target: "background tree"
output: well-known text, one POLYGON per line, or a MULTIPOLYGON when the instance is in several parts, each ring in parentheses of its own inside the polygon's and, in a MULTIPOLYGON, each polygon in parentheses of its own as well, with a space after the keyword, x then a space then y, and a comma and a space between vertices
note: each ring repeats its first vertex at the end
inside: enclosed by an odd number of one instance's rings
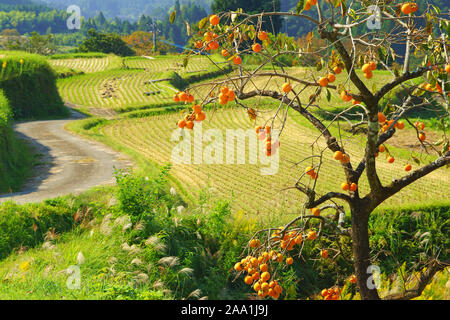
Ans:
MULTIPOLYGON (((128 36, 124 36, 123 39, 127 45, 135 51, 136 55, 143 56, 150 56, 155 54, 153 43, 153 35, 151 32, 137 31, 128 36)), ((157 40, 157 54, 172 52, 177 52, 175 47, 167 45, 167 44, 157 40)))
MULTIPOLYGON (((226 87, 219 96, 205 96, 202 105, 218 102, 225 104, 230 100, 225 93, 232 89, 238 105, 247 109, 250 117, 258 123, 259 115, 268 114, 267 110, 254 110, 246 106, 246 100, 256 97, 272 98, 280 103, 273 111, 275 115, 257 127, 258 134, 266 137, 266 152, 270 157, 279 146, 270 133, 278 129, 282 135, 288 113, 286 109, 292 109, 305 118, 318 132, 316 142, 311 146, 312 155, 298 161, 297 165, 306 167, 294 187, 306 196, 299 216, 281 228, 275 227, 257 232, 249 243, 247 258, 236 264, 236 270, 250 273, 244 280, 248 284, 261 285, 261 281, 253 277, 255 267, 264 267, 265 272, 277 271, 277 261, 284 259, 271 251, 288 253, 296 243, 300 245, 299 257, 302 253, 302 242, 328 237, 334 260, 345 259, 342 244, 350 240, 352 244, 352 261, 359 294, 362 299, 381 299, 376 286, 372 285, 372 261, 379 252, 373 252, 369 240, 369 219, 374 210, 389 198, 397 196, 399 192, 434 171, 442 170, 450 164, 449 138, 445 131, 449 116, 449 98, 450 88, 448 77, 450 72, 449 43, 450 24, 447 13, 442 13, 437 7, 427 4, 419 11, 416 4, 393 1, 379 4, 382 18, 394 24, 396 28, 373 30, 369 33, 357 33, 370 17, 366 3, 337 0, 325 2, 299 0, 296 12, 278 12, 240 13, 237 18, 227 11, 219 17, 212 17, 199 33, 201 50, 225 49, 238 69, 238 73, 218 81, 190 87, 186 92, 194 95, 199 86, 212 86, 210 93, 216 92, 222 87, 226 87), (406 124, 417 132, 413 140, 420 146, 421 157, 427 155, 429 160, 423 161, 412 155, 411 162, 405 166, 405 172, 398 172, 398 178, 383 184, 377 169, 380 154, 387 152, 386 160, 389 164, 395 161, 395 152, 387 150, 384 144, 395 135, 399 135, 406 124), (306 47, 300 47, 285 37, 274 41, 261 28, 260 19, 280 15, 304 19, 315 26, 308 34, 306 47), (316 189, 325 157, 332 157, 339 162, 346 178, 342 183, 342 190, 331 190, 321 195, 316 189), (283 54, 315 57, 320 62, 299 77, 288 73, 274 64, 275 58, 283 54), (435 144, 428 141, 423 123, 412 123, 409 117, 426 109, 428 115, 442 123, 442 140, 435 144), (360 139, 358 132, 364 132, 365 153, 361 160, 353 159, 346 149, 347 141, 360 139), (334 113, 321 107, 321 99, 329 99, 332 93, 339 95, 349 105, 345 110, 334 113), (391 81, 369 88, 364 80, 372 78, 374 69, 384 69, 392 75, 391 81), (266 57, 262 63, 251 71, 242 67, 242 57, 252 52, 266 57), (280 90, 273 89, 269 81, 281 78, 286 82, 280 90), (339 86, 332 84, 344 69, 346 80, 339 86), (421 55, 422 62, 413 68, 411 64, 413 55, 421 55), (312 49, 315 34, 324 42, 321 47, 312 49), (360 190, 358 186, 362 179, 368 180, 369 190, 360 190), (345 227, 345 209, 350 211, 350 228, 345 227), (320 212, 332 209, 336 214, 324 217, 320 212), (351 113, 358 115, 362 121, 352 121, 351 113), (402 56, 394 48, 400 45, 404 47, 402 56), (344 136, 342 122, 350 125, 344 136), (303 94, 311 88, 315 92, 311 95, 303 94), (249 49, 248 41, 253 41, 254 45, 249 49), (321 146, 318 141, 324 141, 325 147, 321 146), (216 31, 218 38, 211 36, 216 31)), ((414 262, 414 271, 419 274, 414 279, 414 286, 396 295, 385 296, 384 299, 409 299, 419 296, 437 272, 449 266, 449 254, 444 241, 414 262)), ((222 12, 228 9, 216 3, 214 9, 222 12)), ((326 249, 320 253, 323 259, 329 255, 326 249)), ((268 293, 258 287, 258 294, 264 296, 268 293)), ((270 274, 260 274, 270 280, 270 274)))
POLYGON ((79 52, 93 52, 112 53, 121 56, 131 56, 136 54, 121 38, 118 34, 108 33, 110 34, 99 33, 92 29, 88 33, 88 37, 79 47, 79 52))
MULTIPOLYGON (((247 13, 252 14, 260 12, 269 12, 280 11, 281 5, 280 0, 231 0, 227 1, 215 0, 214 1, 211 7, 213 12, 224 12, 233 11, 239 9, 243 9, 247 13)), ((263 17, 263 29, 276 34, 276 33, 280 32, 282 25, 282 20, 280 16, 271 15, 263 17)))

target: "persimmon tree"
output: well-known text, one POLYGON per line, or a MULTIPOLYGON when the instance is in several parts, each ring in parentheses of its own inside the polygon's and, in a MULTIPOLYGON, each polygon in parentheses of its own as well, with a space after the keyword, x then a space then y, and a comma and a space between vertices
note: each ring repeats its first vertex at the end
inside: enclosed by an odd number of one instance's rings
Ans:
MULTIPOLYGON (((278 299, 282 290, 271 271, 271 264, 284 260, 283 252, 290 252, 297 244, 300 257, 304 243, 325 236, 336 242, 335 250, 321 250, 322 259, 332 253, 334 259, 342 254, 339 238, 348 237, 352 244, 352 261, 355 273, 351 280, 357 283, 361 299, 381 299, 375 286, 370 286, 371 249, 369 245, 369 217, 378 206, 425 176, 450 164, 449 139, 443 125, 441 143, 431 143, 427 139, 424 123, 410 120, 411 115, 422 108, 429 108, 437 121, 448 122, 450 85, 447 80, 450 68, 448 35, 450 31, 449 14, 440 12, 435 6, 421 4, 421 10, 412 2, 387 1, 299 0, 296 12, 262 12, 258 14, 247 14, 241 10, 217 13, 200 21, 193 54, 218 51, 237 67, 237 72, 211 82, 194 85, 175 97, 176 101, 194 103, 194 108, 178 124, 181 128, 192 129, 196 121, 203 121, 206 116, 202 109, 205 105, 218 103, 225 105, 232 101, 249 112, 249 116, 258 124, 261 109, 246 106, 246 100, 257 97, 269 98, 279 102, 270 120, 259 124, 257 134, 265 136, 267 156, 277 152, 280 143, 271 141, 271 132, 276 128, 283 134, 289 108, 306 118, 317 131, 317 139, 312 146, 312 154, 297 163, 305 168, 294 187, 305 195, 306 200, 298 217, 281 228, 275 227, 258 231, 249 242, 248 255, 235 265, 235 270, 247 273, 245 280, 262 297, 269 295, 278 299), (384 153, 389 164, 395 161, 395 153, 389 151, 384 144, 406 127, 411 126, 416 133, 415 142, 423 153, 434 159, 424 164, 413 157, 396 179, 386 185, 381 182, 376 164, 384 153), (269 30, 261 30, 262 22, 276 16, 294 17, 307 20, 315 26, 306 37, 306 47, 283 35, 272 36, 269 30), (339 161, 346 178, 342 183, 341 190, 330 190, 322 195, 316 190, 324 157, 330 149, 334 154, 334 160, 339 161), (345 141, 364 134, 365 151, 361 161, 353 160, 346 150, 342 130, 346 123, 349 129, 345 141), (290 56, 310 65, 300 77, 291 73, 280 60, 281 56, 290 56), (366 79, 372 78, 374 69, 385 70, 392 76, 390 80, 369 89, 366 79), (339 95, 345 109, 334 113, 322 107, 322 102, 333 95, 339 95), (255 54, 261 63, 250 71, 243 64, 243 57, 255 54), (345 229, 343 223, 345 206, 350 210, 352 227, 345 229), (203 86, 211 88, 202 100, 195 102, 196 91, 203 86), (357 185, 365 174, 369 186, 368 190, 360 190, 357 185), (375 19, 381 20, 381 28, 375 29, 365 27, 375 19), (273 79, 280 79, 285 84, 280 88, 273 88, 273 79), (325 210, 335 210, 331 218, 320 214, 325 210), (322 139, 327 147, 322 148, 316 143, 322 139), (383 24, 388 22, 391 28, 383 28, 383 24), (359 120, 348 117, 353 113, 359 120), (263 84, 257 79, 266 79, 263 84)), ((386 299, 409 299, 419 296, 436 273, 450 265, 438 256, 429 256, 413 288, 400 294, 382 297, 386 299)), ((338 298, 339 290, 322 293, 329 298, 338 298)), ((285 261, 288 265, 293 263, 290 257, 285 261)))

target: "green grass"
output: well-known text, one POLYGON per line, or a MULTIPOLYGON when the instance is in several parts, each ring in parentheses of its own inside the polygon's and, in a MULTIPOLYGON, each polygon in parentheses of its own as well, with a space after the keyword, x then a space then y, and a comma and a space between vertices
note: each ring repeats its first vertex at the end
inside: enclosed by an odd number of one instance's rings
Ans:
POLYGON ((134 279, 133 273, 143 268, 134 266, 131 262, 140 255, 132 256, 121 248, 124 239, 120 235, 120 230, 116 230, 112 236, 101 233, 99 227, 92 229, 92 233, 76 231, 60 236, 51 249, 33 249, 19 256, 14 254, 6 260, 1 262, 0 275, 3 281, 0 291, 0 299, 41 300, 61 300, 108 299, 108 295, 117 299, 126 299, 128 294, 136 295, 127 298, 144 299, 172 299, 172 295, 161 290, 153 289, 151 284, 145 284, 135 289, 128 284, 134 279), (65 270, 72 266, 77 266, 77 257, 81 252, 85 258, 85 262, 79 266, 81 283, 81 289, 74 289, 67 286, 70 276, 65 270), (110 272, 112 258, 118 259, 119 263, 114 265, 115 275, 110 272), (30 265, 29 270, 24 266, 30 265))
MULTIPOLYGON (((109 299, 155 300, 187 298, 195 289, 200 289, 200 293, 190 299, 207 296, 211 299, 249 299, 252 295, 251 290, 243 284, 242 276, 233 282, 236 273, 230 269, 239 258, 243 246, 255 230, 280 223, 285 217, 273 215, 274 220, 258 221, 239 212, 231 216, 225 204, 219 201, 211 194, 204 194, 201 206, 193 206, 184 213, 168 216, 164 209, 158 210, 154 218, 142 221, 123 231, 123 226, 128 223, 120 206, 112 203, 117 187, 89 191, 78 197, 66 197, 58 202, 71 204, 81 210, 81 222, 74 230, 66 233, 52 232, 36 248, 23 248, 0 262, 0 299, 58 300, 109 299), (80 271, 80 288, 69 288, 68 283, 74 285, 73 278, 66 270, 74 267, 80 271), (176 261, 171 269, 164 265, 160 258, 176 261)), ((444 223, 449 207, 418 207, 422 215, 420 219, 412 218, 408 209, 399 209, 371 216, 371 241, 385 240, 384 250, 394 251, 405 246, 408 250, 400 251, 396 256, 400 263, 421 253, 419 242, 414 236, 416 228, 433 233, 440 228, 446 228, 444 223), (400 241, 391 241, 400 237, 400 241)), ((339 260, 341 276, 336 279, 336 269, 327 262, 315 259, 318 249, 329 243, 321 242, 304 244, 303 255, 308 259, 296 261, 292 268, 282 267, 277 276, 285 289, 288 299, 306 298, 315 299, 322 288, 340 284, 347 293, 355 290, 344 281, 353 270, 339 260), (297 287, 292 286, 292 277, 299 279, 297 287)), ((449 291, 446 285, 449 274, 443 271, 429 284, 420 299, 448 299, 449 291)), ((389 290, 397 290, 401 287, 398 281, 388 281, 397 271, 396 265, 390 265, 381 255, 377 261, 383 270, 381 294, 387 294, 389 290)), ((124 184, 123 191, 134 192, 129 186, 124 184)), ((439 235, 443 240, 444 232, 439 235)))
MULTIPOLYGON (((66 126, 67 129, 86 138, 98 141, 113 148, 118 151, 130 155, 136 163, 136 172, 145 175, 155 175, 161 167, 159 163, 151 159, 146 158, 145 156, 133 149, 125 145, 119 143, 110 137, 104 135, 99 131, 103 125, 111 122, 102 118, 89 118, 83 120, 70 122, 66 126)), ((193 204, 196 200, 190 194, 170 172, 169 174, 169 180, 176 188, 186 202, 193 204)), ((166 165, 168 163, 163 163, 162 165, 166 165)))
POLYGON ((54 60, 69 59, 73 59, 92 58, 104 58, 108 56, 108 55, 104 53, 94 52, 91 52, 87 53, 73 53, 55 54, 48 57, 48 58, 54 60))
POLYGON ((163 76, 163 72, 147 73, 140 71, 114 70, 82 75, 59 80, 58 83, 59 90, 64 100, 77 105, 94 108, 109 108, 111 109, 149 104, 167 103, 171 101, 174 91, 161 85, 161 83, 157 83, 150 87, 144 83, 147 81, 159 79, 163 76), (154 92, 159 91, 161 93, 148 96, 144 95, 145 92, 154 92))
MULTIPOLYGON (((18 251, 0 262, 0 299, 109 299, 179 299, 184 298, 197 299, 206 295, 212 298, 224 298, 234 276, 229 271, 245 239, 243 235, 236 234, 232 243, 224 240, 225 233, 235 232, 225 224, 230 214, 227 203, 219 201, 204 202, 201 211, 192 209, 182 214, 177 214, 178 196, 170 194, 164 183, 152 177, 148 180, 141 176, 125 176, 114 190, 101 190, 76 197, 65 197, 49 202, 70 204, 76 212, 77 228, 65 234, 57 230, 47 233, 43 243, 29 247, 17 247, 18 251), (144 189, 152 196, 151 202, 155 209, 144 213, 129 210, 137 199, 134 194, 141 194, 144 189), (73 290, 67 287, 68 274, 64 271, 69 267, 79 265, 82 288, 73 290), (143 189, 130 187, 133 182, 142 183, 143 189), (118 205, 111 201, 113 196, 119 201, 118 205), (135 224, 124 228, 131 219, 135 224), (153 192, 158 189, 160 193, 155 197, 153 192), (160 258, 168 259, 170 266, 160 258), (84 258, 80 261, 80 252, 84 258), (190 295, 198 289, 198 293, 190 295)), ((242 297, 242 290, 233 292, 232 297, 242 297)), ((17 236, 7 230, 2 231, 10 237, 17 236)), ((15 212, 4 207, 9 212, 15 212)))
MULTIPOLYGON (((304 165, 297 167, 291 165, 311 153, 311 144, 317 135, 311 124, 291 110, 287 125, 281 140, 280 172, 274 176, 260 176, 261 165, 174 165, 168 177, 169 182, 189 206, 185 214, 166 217, 163 204, 159 213, 162 222, 145 226, 145 236, 156 235, 169 247, 163 255, 135 239, 140 229, 123 232, 119 226, 106 235, 101 228, 103 217, 111 213, 114 219, 127 213, 114 204, 117 187, 82 195, 84 206, 96 208, 91 224, 57 236, 42 247, 30 248, 27 252, 14 253, 0 263, 0 299, 178 299, 187 297, 194 289, 201 288, 201 295, 207 295, 211 298, 248 298, 249 291, 239 278, 238 283, 231 282, 235 275, 230 270, 249 237, 256 229, 284 224, 296 215, 304 196, 290 189, 281 193, 281 189, 292 186, 303 171, 304 165), (205 205, 205 200, 227 199, 231 201, 233 216, 224 226, 221 216, 218 220, 206 220, 217 215, 211 206, 205 205), (81 251, 86 260, 80 266, 82 283, 80 291, 67 288, 67 268, 77 264, 77 257, 81 251), (164 256, 178 256, 181 262, 167 278, 157 261, 164 256), (179 272, 185 267, 194 269, 192 278, 177 282, 183 275, 179 272), (136 244, 139 250, 133 255, 122 248, 123 243, 136 244), (165 284, 164 289, 155 289, 153 284, 160 280, 165 284), (138 274, 148 276, 146 282, 138 284, 138 274), (133 259, 141 259, 142 265, 132 264, 133 259), (199 231, 205 241, 199 240, 195 231, 199 231)), ((151 60, 139 57, 125 58, 124 62, 130 70, 112 70, 71 77, 57 81, 60 91, 65 100, 81 105, 87 110, 92 107, 111 108, 121 113, 116 120, 92 118, 70 123, 67 128, 76 133, 99 141, 133 157, 142 176, 154 176, 165 165, 171 161, 170 154, 176 143, 169 140, 181 115, 176 112, 185 108, 170 101, 174 92, 167 83, 157 83, 165 98, 157 96, 143 97, 141 83, 147 79, 157 79, 165 76, 168 68, 179 68, 180 56, 164 56, 151 60), (102 86, 109 81, 117 82, 117 98, 103 99, 100 94, 102 86), (151 68, 151 72, 143 73, 139 68, 151 68)), ((374 242, 381 238, 389 240, 389 250, 398 250, 402 246, 408 246, 409 258, 398 253, 399 260, 409 259, 418 252, 416 244, 409 237, 415 234, 405 228, 409 220, 398 228, 394 224, 415 211, 440 212, 450 207, 445 190, 450 191, 450 178, 448 169, 441 169, 409 187, 377 209, 373 217, 374 242), (403 236, 407 238, 402 242, 390 241, 403 236)), ((337 282, 335 269, 312 258, 303 264, 295 263, 294 270, 300 278, 298 295, 288 287, 290 299, 310 297, 324 286, 330 286, 337 282)), ((255 124, 249 121, 247 113, 239 108, 229 107, 218 110, 208 109, 203 129, 218 129, 222 132, 228 128, 253 129, 255 124)), ((331 160, 331 152, 326 152, 319 179, 318 193, 337 189, 345 178, 338 164, 331 160)), ((399 147, 387 145, 397 160, 393 165, 388 165, 381 156, 377 162, 383 184, 403 175, 402 165, 410 159, 410 152, 399 147)), ((422 298, 448 299, 448 274, 442 272, 426 290, 422 298)), ((346 141, 344 146, 356 164, 362 157, 363 135, 351 141, 346 141)), ((250 106, 263 106, 260 122, 266 120, 277 103, 255 98, 245 102, 250 106)), ((323 95, 321 102, 327 110, 340 111, 347 107, 334 93, 329 103, 323 95)), ((183 77, 203 73, 201 67, 202 61, 192 63, 191 70, 180 72, 183 77)), ((378 71, 370 85, 388 80, 390 75, 378 71)), ((419 229, 424 230, 445 227, 443 223, 435 225, 428 219, 419 229)), ((271 81, 270 87, 275 90, 283 85, 281 81, 271 81)), ((381 259, 390 274, 394 268, 391 262, 381 259)), ((368 191, 368 185, 364 175, 359 190, 368 191)), ((308 70, 294 68, 289 70, 301 76, 308 70)), ((283 280, 290 280, 291 272, 282 273, 283 280)), ((317 247, 306 248, 307 255, 314 253, 317 247)), ((207 92, 203 89, 194 95, 200 97, 207 92)), ((393 287, 385 280, 383 290, 393 287)), ((137 192, 136 188, 125 188, 127 192, 137 192)), ((66 201, 81 201, 69 196, 66 201)), ((335 135, 338 129, 332 125, 331 130, 335 135)), ((69 57, 77 60, 88 57, 69 57)), ((351 272, 347 266, 342 272, 351 272)), ((263 79, 255 85, 263 85, 263 79)))

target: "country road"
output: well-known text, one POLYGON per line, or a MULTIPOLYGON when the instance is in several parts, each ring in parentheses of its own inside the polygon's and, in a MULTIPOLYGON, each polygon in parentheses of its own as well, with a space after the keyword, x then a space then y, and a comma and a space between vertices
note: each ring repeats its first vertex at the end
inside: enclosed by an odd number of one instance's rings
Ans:
POLYGON ((39 202, 43 200, 72 193, 78 194, 95 186, 114 183, 113 175, 115 168, 126 168, 132 165, 132 161, 123 155, 110 149, 99 143, 86 140, 65 130, 64 127, 68 122, 84 117, 74 111, 71 118, 66 120, 35 121, 31 122, 17 123, 14 127, 15 132, 22 138, 30 142, 36 148, 36 153, 40 155, 38 159, 39 163, 34 169, 34 175, 25 185, 22 192, 0 195, 0 203, 11 200, 21 204, 39 202))

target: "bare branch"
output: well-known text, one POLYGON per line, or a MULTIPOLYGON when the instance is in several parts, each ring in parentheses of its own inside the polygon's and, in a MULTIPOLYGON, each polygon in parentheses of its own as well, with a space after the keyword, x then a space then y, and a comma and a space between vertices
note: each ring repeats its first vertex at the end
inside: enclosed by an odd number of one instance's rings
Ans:
POLYGON ((420 274, 420 277, 418 282, 414 288, 401 293, 389 295, 383 298, 383 300, 409 300, 420 296, 425 288, 432 280, 436 273, 440 272, 440 271, 444 270, 450 266, 450 262, 441 262, 437 260, 433 260, 430 264, 425 271, 420 274))
POLYGON ((394 195, 404 188, 421 178, 438 169, 446 165, 450 164, 450 150, 447 153, 440 157, 436 160, 404 177, 398 180, 394 180, 390 185, 384 188, 381 197, 377 202, 383 201, 394 195))

